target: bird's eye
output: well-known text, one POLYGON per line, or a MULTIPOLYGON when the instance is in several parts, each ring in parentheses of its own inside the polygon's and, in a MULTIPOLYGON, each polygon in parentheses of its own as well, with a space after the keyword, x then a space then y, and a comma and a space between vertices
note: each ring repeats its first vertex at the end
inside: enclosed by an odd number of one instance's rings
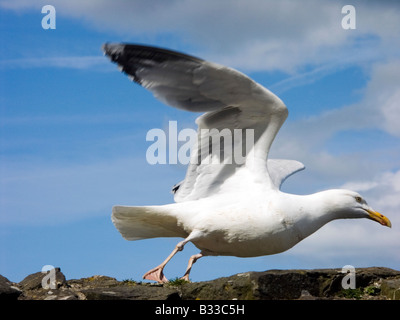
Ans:
POLYGON ((358 203, 361 203, 362 202, 362 198, 360 196, 356 196, 355 199, 358 203))

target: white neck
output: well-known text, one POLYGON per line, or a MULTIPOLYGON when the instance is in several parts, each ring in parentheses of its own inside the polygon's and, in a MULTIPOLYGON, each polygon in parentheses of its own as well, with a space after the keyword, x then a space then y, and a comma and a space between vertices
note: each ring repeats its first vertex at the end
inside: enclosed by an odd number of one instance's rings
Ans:
POLYGON ((352 217, 345 211, 340 209, 335 202, 333 195, 334 191, 329 190, 307 195, 299 195, 285 194, 285 198, 284 209, 295 223, 298 230, 304 238, 315 232, 324 225, 329 222, 336 219, 343 219, 352 217))

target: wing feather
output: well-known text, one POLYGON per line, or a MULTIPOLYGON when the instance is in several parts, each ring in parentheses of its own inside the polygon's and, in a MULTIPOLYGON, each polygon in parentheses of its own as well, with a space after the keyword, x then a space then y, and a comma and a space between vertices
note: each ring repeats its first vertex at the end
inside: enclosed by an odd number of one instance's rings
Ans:
POLYGON ((156 98, 171 106, 188 111, 205 113, 196 119, 198 127, 198 141, 193 150, 185 178, 175 193, 175 202, 194 200, 212 195, 219 191, 223 185, 233 180, 228 179, 244 166, 260 180, 260 178, 273 189, 277 187, 268 172, 267 160, 269 149, 276 135, 288 114, 286 106, 277 96, 239 71, 178 52, 152 47, 129 44, 104 44, 103 49, 105 54, 136 82, 152 92, 156 98), (235 157, 235 150, 240 150, 246 161, 238 163, 235 157), (222 131, 231 135, 231 140, 225 145, 225 136, 221 136, 222 131), (241 133, 242 140, 235 140, 234 136, 238 129, 241 133), (252 136, 253 140, 250 147, 246 137, 252 136), (231 152, 227 152, 229 144, 231 152))

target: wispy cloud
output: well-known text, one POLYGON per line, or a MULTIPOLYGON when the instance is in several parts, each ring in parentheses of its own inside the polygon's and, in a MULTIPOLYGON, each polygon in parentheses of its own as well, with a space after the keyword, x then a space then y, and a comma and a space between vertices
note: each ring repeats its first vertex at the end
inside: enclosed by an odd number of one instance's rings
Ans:
POLYGON ((27 68, 45 68, 49 67, 56 68, 89 69, 101 66, 102 70, 107 69, 111 70, 110 65, 106 59, 102 56, 76 56, 72 57, 44 57, 28 58, 12 59, 0 60, 0 69, 27 68))
POLYGON ((21 116, 5 116, 0 119, 0 126, 7 128, 8 127, 24 126, 28 125, 43 126, 49 125, 53 126, 66 125, 89 125, 87 124, 95 125, 99 124, 104 125, 128 123, 137 123, 140 112, 133 112, 129 113, 118 113, 106 114, 102 113, 96 114, 72 114, 66 115, 62 114, 54 115, 43 115, 21 116))
POLYGON ((345 66, 341 64, 337 64, 333 65, 326 65, 314 68, 310 71, 296 73, 296 74, 292 75, 285 79, 273 84, 268 88, 276 94, 279 95, 287 91, 296 87, 302 87, 300 86, 311 84, 328 75, 337 72, 341 69, 345 68, 345 66))

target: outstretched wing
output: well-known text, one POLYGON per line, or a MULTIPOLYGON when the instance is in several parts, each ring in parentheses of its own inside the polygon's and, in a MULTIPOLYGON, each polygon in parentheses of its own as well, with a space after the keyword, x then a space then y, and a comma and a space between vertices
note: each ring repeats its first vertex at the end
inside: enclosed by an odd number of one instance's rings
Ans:
POLYGON ((288 114, 286 106, 277 96, 239 71, 184 54, 159 48, 128 44, 104 44, 103 49, 105 54, 136 82, 153 93, 156 98, 171 106, 193 112, 206 112, 195 121, 198 125, 198 143, 193 149, 186 176, 175 195, 176 202, 199 199, 217 193, 231 176, 244 168, 254 173, 258 180, 262 180, 272 188, 276 188, 268 173, 267 160, 269 149, 276 135, 288 114), (246 158, 244 162, 235 161, 235 148, 239 148, 246 158), (234 139, 235 133, 242 133, 242 139, 234 139), (252 137, 250 148, 246 140, 247 135, 252 137), (225 144, 225 133, 232 139, 225 144), (232 147, 229 154, 226 148, 230 145, 232 147), (215 149, 221 152, 215 155, 215 149))

